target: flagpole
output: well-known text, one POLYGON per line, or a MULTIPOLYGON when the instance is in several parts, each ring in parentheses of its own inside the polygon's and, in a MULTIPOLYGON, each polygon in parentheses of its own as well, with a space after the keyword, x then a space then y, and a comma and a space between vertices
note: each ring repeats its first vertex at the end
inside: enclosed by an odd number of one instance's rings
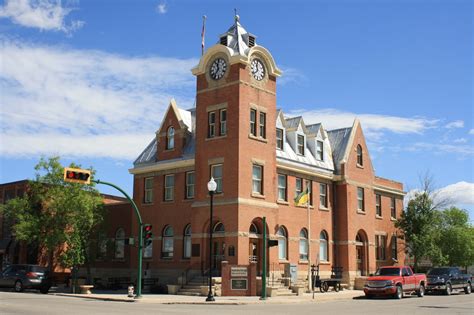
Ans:
POLYGON ((307 181, 306 184, 308 193, 307 208, 308 231, 308 271, 307 269, 308 277, 308 291, 311 292, 312 288, 311 266, 311 234, 310 213, 310 206, 311 190, 309 186, 310 182, 311 181, 307 181))
POLYGON ((205 44, 205 24, 207 17, 206 15, 203 15, 203 23, 201 37, 201 45, 202 55, 204 54, 205 44))

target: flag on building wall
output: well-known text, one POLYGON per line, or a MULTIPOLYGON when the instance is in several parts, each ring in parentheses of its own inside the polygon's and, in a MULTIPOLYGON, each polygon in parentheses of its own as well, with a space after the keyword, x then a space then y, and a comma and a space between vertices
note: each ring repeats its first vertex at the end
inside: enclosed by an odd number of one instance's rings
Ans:
POLYGON ((294 198, 295 204, 296 206, 307 205, 309 201, 309 187, 305 187, 307 188, 299 194, 294 198))

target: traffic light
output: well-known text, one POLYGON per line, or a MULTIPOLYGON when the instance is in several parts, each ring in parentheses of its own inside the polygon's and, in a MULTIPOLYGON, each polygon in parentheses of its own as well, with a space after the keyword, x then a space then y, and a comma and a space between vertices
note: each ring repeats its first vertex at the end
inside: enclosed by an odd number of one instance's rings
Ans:
POLYGON ((82 169, 70 168, 64 168, 64 181, 69 182, 85 184, 90 184, 91 171, 82 169))
POLYGON ((149 246, 152 242, 153 237, 152 230, 152 225, 150 224, 144 224, 143 227, 143 232, 144 246, 145 248, 149 246))

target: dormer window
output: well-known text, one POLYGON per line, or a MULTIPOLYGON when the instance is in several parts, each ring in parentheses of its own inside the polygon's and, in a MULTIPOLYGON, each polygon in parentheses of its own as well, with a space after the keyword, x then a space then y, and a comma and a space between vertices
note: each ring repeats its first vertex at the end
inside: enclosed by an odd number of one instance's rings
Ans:
POLYGON ((363 166, 363 153, 361 145, 358 145, 357 148, 357 165, 362 166, 363 166))
POLYGON ((297 135, 297 152, 299 155, 303 155, 306 153, 304 152, 305 146, 305 137, 302 135, 297 135))
POLYGON ((278 149, 283 150, 283 144, 284 146, 283 137, 283 129, 277 128, 276 129, 276 145, 278 149))
POLYGON ((318 140, 316 144, 316 156, 317 160, 322 161, 323 161, 324 157, 323 146, 323 142, 318 140))
POLYGON ((168 128, 167 132, 166 145, 166 149, 169 150, 174 149, 175 142, 174 141, 175 131, 173 127, 172 126, 168 128))

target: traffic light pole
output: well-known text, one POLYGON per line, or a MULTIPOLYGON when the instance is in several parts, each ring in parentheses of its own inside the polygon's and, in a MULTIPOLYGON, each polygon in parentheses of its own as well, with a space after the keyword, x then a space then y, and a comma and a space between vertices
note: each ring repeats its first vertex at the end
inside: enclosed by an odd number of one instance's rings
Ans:
POLYGON ((127 199, 134 209, 135 212, 138 219, 139 226, 138 229, 139 233, 138 242, 138 267, 136 296, 135 297, 136 299, 141 298, 142 283, 142 261, 143 239, 143 224, 141 216, 137 206, 133 200, 129 196, 126 192, 119 187, 111 183, 99 180, 90 180, 97 184, 101 184, 110 186, 116 189, 122 193, 127 199))

